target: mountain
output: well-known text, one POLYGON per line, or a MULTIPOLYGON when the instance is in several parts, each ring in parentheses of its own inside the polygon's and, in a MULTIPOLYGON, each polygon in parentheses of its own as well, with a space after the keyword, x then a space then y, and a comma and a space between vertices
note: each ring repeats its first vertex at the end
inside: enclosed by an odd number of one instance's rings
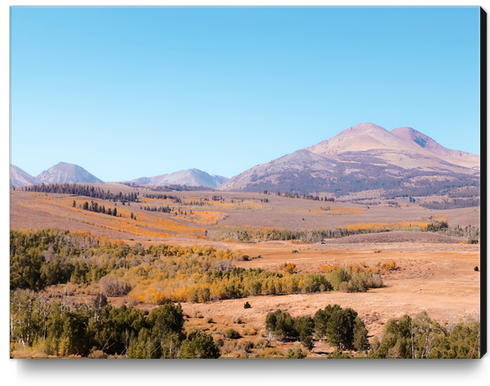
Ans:
POLYGON ((218 187, 219 190, 243 190, 250 191, 273 190, 266 188, 257 188, 265 184, 270 185, 277 185, 278 189, 282 191, 291 189, 297 191, 298 184, 301 184, 301 177, 305 177, 305 174, 317 173, 319 175, 327 174, 333 172, 338 163, 315 154, 305 149, 301 149, 291 154, 289 154, 264 164, 257 165, 230 179, 218 187), (252 187, 258 187, 256 188, 248 189, 252 187))
POLYGON ((311 194, 332 193, 338 196, 366 190, 380 190, 384 193, 414 195, 434 194, 459 186, 479 186, 479 168, 480 156, 472 154, 448 149, 440 145, 429 137, 410 128, 404 127, 390 131, 371 123, 363 123, 347 129, 329 139, 264 164, 258 165, 232 178, 219 186, 220 190, 268 191, 275 192, 279 191, 297 192, 301 194, 311 194))
POLYGON ((480 166, 480 156, 457 150, 451 150, 441 145, 428 136, 415 130, 410 127, 402 127, 391 130, 391 133, 407 142, 414 142, 421 148, 447 161, 463 166, 472 168, 480 166))
POLYGON ((188 169, 176 172, 150 177, 144 177, 128 181, 136 184, 147 185, 175 185, 198 186, 213 188, 215 188, 219 185, 228 180, 228 178, 217 175, 210 175, 203 171, 196 169, 188 169))
POLYGON ((50 184, 55 183, 103 183, 103 181, 99 179, 78 165, 61 162, 46 170, 40 173, 36 178, 39 184, 40 183, 50 184))
POLYGON ((393 134, 387 130, 377 125, 370 123, 363 123, 349 128, 343 131, 339 134, 327 140, 321 142, 311 147, 305 148, 314 153, 326 156, 339 154, 346 152, 351 152, 366 151, 375 149, 384 150, 414 150, 416 146, 393 134))
POLYGON ((20 187, 30 185, 34 185, 38 183, 37 179, 29 174, 18 167, 13 165, 10 165, 10 187, 20 187))

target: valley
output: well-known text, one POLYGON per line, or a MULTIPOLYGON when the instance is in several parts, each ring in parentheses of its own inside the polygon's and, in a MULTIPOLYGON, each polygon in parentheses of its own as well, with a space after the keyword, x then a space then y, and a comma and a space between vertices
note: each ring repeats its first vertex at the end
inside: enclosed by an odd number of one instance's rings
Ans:
MULTIPOLYGON (((88 184, 95 189, 136 197, 136 202, 125 202, 74 195, 10 190, 11 230, 65 229, 76 234, 87 234, 131 248, 148 248, 152 246, 167 245, 177 248, 213 248, 217 251, 233 251, 230 267, 261 270, 282 274, 282 265, 291 264, 295 266, 293 275, 317 275, 335 267, 358 266, 377 271, 384 264, 395 262, 396 270, 380 271, 383 287, 369 288, 366 292, 316 291, 303 293, 300 286, 297 293, 261 293, 233 299, 215 298, 211 287, 211 299, 190 301, 184 294, 180 301, 185 318, 185 332, 201 331, 212 336, 221 344, 221 357, 281 357, 292 349, 302 349, 309 358, 333 356, 335 348, 322 341, 315 341, 311 350, 305 351, 299 343, 271 339, 265 327, 266 316, 277 309, 290 313, 292 317, 313 316, 317 310, 333 304, 354 309, 366 326, 371 344, 383 340, 383 328, 390 319, 398 319, 407 314, 413 318, 424 310, 446 329, 463 320, 479 319, 480 297, 480 273, 473 269, 479 266, 480 245, 467 243, 479 237, 479 207, 434 210, 412 205, 404 200, 376 205, 364 205, 338 201, 319 201, 267 193, 199 191, 162 192, 119 184, 88 184), (95 203, 100 207, 117 209, 117 216, 82 209, 85 202, 91 206, 95 203), (427 225, 446 223, 447 227, 435 232, 427 232, 427 225), (238 331, 240 338, 226 338, 225 332, 231 329, 238 331), (169 212, 147 210, 169 207, 169 212), (252 308, 242 308, 247 300, 252 308)), ((142 285, 137 279, 126 279, 133 289, 130 293, 107 297, 108 303, 115 307, 128 306, 148 313, 159 307, 150 294, 160 285, 165 294, 165 284, 142 285)), ((49 285, 43 291, 49 298, 88 304, 103 289, 98 281, 49 285)), ((15 357, 31 356, 23 350, 14 352, 15 357)))
POLYGON ((138 358, 319 358, 367 357, 372 358, 476 358, 480 315, 480 189, 479 156, 445 148, 427 136, 407 126, 389 131, 371 123, 364 123, 345 130, 330 139, 254 167, 229 179, 194 169, 118 182, 104 182, 77 165, 60 163, 34 177, 11 164, 10 217, 11 239, 11 318, 11 356, 17 358, 45 357, 138 358), (78 319, 83 327, 69 327, 78 319), (78 330, 88 334, 70 338, 78 330), (46 336, 46 326, 57 326, 46 336), (348 331, 341 338, 337 331, 348 331))

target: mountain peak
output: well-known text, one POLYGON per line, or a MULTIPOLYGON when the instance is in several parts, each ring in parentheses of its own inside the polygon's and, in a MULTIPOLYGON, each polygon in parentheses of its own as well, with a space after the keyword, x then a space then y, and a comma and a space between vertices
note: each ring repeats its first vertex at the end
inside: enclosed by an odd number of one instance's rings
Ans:
POLYGON ((332 155, 347 152, 354 152, 372 150, 376 149, 387 150, 397 149, 398 150, 413 150, 414 146, 406 142, 382 127, 369 122, 365 122, 351 127, 343 131, 337 135, 327 140, 321 142, 311 147, 305 148, 314 153, 321 155, 332 155))
POLYGON ((137 184, 148 185, 176 185, 199 186, 215 188, 228 179, 225 177, 214 175, 209 175, 208 173, 195 168, 190 169, 186 169, 171 173, 150 177, 145 177, 136 179, 129 181, 137 184))
POLYGON ((38 183, 37 179, 18 167, 14 165, 10 164, 10 187, 20 187, 30 185, 35 185, 38 183))
POLYGON ((387 130, 380 126, 370 122, 363 122, 365 123, 358 124, 347 129, 343 131, 346 132, 352 132, 359 133, 366 132, 383 131, 387 131, 387 130))
POLYGON ((103 181, 99 179, 87 171, 83 168, 77 165, 69 163, 63 162, 59 162, 59 163, 44 171, 39 174, 36 178, 40 183, 103 183, 103 181))
POLYGON ((471 153, 449 149, 441 145, 430 137, 410 127, 401 127, 392 130, 391 133, 407 142, 415 143, 418 147, 418 148, 435 155, 451 162, 459 164, 466 167, 473 167, 479 165, 480 157, 471 153), (453 158, 450 160, 445 158, 448 157, 453 158))

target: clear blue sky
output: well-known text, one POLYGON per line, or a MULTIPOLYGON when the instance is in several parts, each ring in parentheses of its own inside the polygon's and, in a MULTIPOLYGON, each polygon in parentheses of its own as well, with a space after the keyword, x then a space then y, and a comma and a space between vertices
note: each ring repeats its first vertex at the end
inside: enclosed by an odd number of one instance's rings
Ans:
POLYGON ((249 168, 329 138, 349 127, 364 122, 372 122, 390 130, 397 127, 411 126, 447 147, 479 154, 480 139, 479 102, 479 7, 379 8, 142 8, 12 7, 11 13, 11 163, 35 175, 61 161, 78 164, 105 181, 117 181, 162 174, 190 168, 231 177, 249 168))

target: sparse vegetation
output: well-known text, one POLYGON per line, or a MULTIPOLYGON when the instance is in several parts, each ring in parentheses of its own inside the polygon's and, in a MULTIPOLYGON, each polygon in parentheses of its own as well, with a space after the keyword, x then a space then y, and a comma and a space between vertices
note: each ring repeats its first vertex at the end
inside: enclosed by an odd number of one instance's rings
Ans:
POLYGON ((49 230, 37 232, 24 233, 16 231, 11 231, 11 268, 10 283, 11 289, 24 288, 39 290, 47 285, 73 283, 97 284, 107 296, 121 296, 127 294, 133 301, 163 304, 169 301, 186 302, 205 302, 221 299, 239 298, 251 295, 263 295, 322 292, 331 290, 349 292, 363 292, 370 288, 382 286, 382 279, 370 272, 354 272, 349 268, 321 274, 296 273, 295 264, 286 264, 284 274, 266 270, 237 268, 233 266, 233 260, 238 260, 242 255, 240 251, 223 250, 208 246, 178 247, 165 245, 151 246, 147 249, 138 244, 133 247, 123 244, 116 245, 103 240, 103 246, 99 247, 99 240, 89 237, 91 244, 76 244, 77 236, 64 231, 49 230))

